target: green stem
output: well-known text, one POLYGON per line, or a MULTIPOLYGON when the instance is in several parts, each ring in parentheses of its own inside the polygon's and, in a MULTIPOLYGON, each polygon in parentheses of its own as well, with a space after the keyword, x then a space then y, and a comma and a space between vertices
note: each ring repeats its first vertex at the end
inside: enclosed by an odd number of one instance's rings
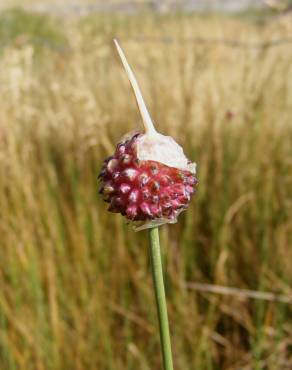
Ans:
POLYGON ((159 236, 158 227, 150 229, 149 233, 150 237, 150 252, 152 268, 153 284, 154 284, 155 294, 157 309, 159 324, 162 353, 164 368, 164 370, 173 370, 173 366, 171 346, 169 328, 168 318, 164 286, 162 265, 160 249, 159 236))

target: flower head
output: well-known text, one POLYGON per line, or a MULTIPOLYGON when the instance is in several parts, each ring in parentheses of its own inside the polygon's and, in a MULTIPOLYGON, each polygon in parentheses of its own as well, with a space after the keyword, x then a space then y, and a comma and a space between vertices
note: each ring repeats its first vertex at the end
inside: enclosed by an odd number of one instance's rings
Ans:
POLYGON ((136 80, 123 52, 115 40, 116 46, 134 91, 138 105, 143 121, 145 133, 136 133, 126 137, 118 144, 113 155, 105 160, 99 176, 101 180, 100 192, 108 203, 110 212, 120 213, 128 219, 134 221, 142 221, 143 225, 136 229, 141 229, 165 223, 174 223, 181 211, 186 209, 194 192, 197 181, 195 177, 196 165, 188 160, 185 156, 182 148, 170 137, 159 134, 155 129, 136 80))

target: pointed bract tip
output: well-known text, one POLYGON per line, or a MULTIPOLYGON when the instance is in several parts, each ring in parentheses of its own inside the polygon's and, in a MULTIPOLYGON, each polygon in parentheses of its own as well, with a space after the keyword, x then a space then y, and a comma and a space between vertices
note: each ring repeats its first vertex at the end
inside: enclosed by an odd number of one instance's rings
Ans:
POLYGON ((141 92, 138 84, 134 74, 128 63, 125 55, 117 40, 118 39, 113 39, 115 45, 129 80, 133 89, 138 106, 143 122, 146 134, 155 134, 156 132, 152 120, 148 111, 141 92))

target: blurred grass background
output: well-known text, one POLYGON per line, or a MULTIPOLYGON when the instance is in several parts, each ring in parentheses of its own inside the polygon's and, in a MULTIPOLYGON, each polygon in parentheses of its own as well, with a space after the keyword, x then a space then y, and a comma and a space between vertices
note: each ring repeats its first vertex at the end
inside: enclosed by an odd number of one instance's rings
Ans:
POLYGON ((108 214, 97 192, 97 175, 104 157, 109 155, 123 134, 140 126, 140 120, 128 82, 112 44, 113 36, 119 39, 136 74, 159 131, 173 136, 185 149, 187 155, 198 163, 199 186, 197 195, 187 212, 180 216, 178 224, 161 228, 168 302, 172 336, 175 368, 187 370, 260 370, 292 369, 292 334, 291 303, 279 302, 276 296, 269 301, 248 299, 242 295, 223 296, 192 289, 191 281, 275 293, 292 297, 292 216, 292 121, 292 45, 287 42, 292 32, 291 17, 262 22, 246 17, 147 14, 131 16, 94 15, 76 19, 61 19, 14 10, 0 14, 0 331, 0 370, 109 370, 160 369, 159 339, 145 232, 135 233, 119 215, 108 214), (269 47, 265 45, 276 40, 287 40, 269 47), (221 40, 237 40, 233 44, 221 40))

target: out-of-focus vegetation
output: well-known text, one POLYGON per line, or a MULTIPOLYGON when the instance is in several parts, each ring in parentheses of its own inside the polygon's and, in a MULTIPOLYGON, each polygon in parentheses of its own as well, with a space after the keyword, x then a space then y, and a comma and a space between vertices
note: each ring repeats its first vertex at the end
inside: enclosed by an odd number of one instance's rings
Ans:
POLYGON ((193 370, 213 369, 228 370, 291 369, 292 328, 291 304, 276 301, 253 300, 192 290, 188 282, 199 282, 278 293, 290 298, 292 294, 292 216, 292 121, 292 45, 287 43, 258 47, 262 43, 288 38, 292 31, 291 21, 280 19, 260 26, 239 18, 184 16, 172 16, 92 17, 72 20, 46 18, 18 13, 1 14, 0 21, 0 325, 0 368, 7 370, 103 370, 160 369, 159 341, 147 247, 147 232, 135 233, 119 215, 108 214, 97 192, 97 175, 104 157, 111 154, 119 137, 140 126, 140 120, 128 82, 112 45, 113 36, 119 39, 136 73, 159 131, 172 136, 185 147, 186 154, 198 163, 199 190, 188 211, 181 216, 178 224, 161 228, 165 259, 165 275, 176 369, 193 370), (221 40, 238 40, 234 45, 221 40))
POLYGON ((56 20, 44 15, 39 14, 39 15, 27 13, 20 9, 13 10, 9 10, 0 14, 0 48, 2 49, 7 46, 10 47, 14 46, 17 47, 22 47, 25 43, 33 46, 35 52, 46 47, 56 49, 64 44, 66 40, 56 20))

